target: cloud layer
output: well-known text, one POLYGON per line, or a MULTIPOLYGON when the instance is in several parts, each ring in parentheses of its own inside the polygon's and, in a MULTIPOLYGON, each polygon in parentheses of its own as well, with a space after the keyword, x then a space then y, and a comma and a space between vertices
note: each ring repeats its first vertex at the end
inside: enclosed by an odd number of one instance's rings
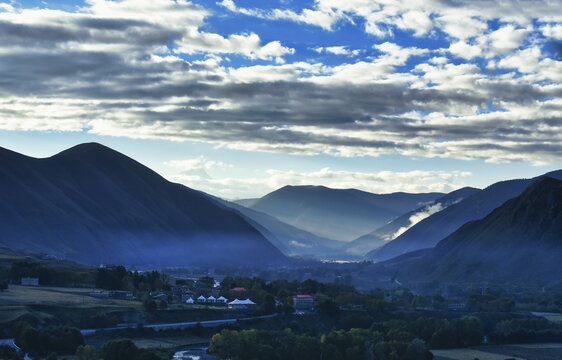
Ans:
POLYGON ((562 155, 562 64, 560 53, 562 4, 557 1, 458 1, 354 1, 317 0, 310 9, 245 9, 230 0, 223 1, 217 9, 183 0, 89 0, 74 12, 39 8, 27 9, 10 2, 0 4, 0 130, 83 131, 101 135, 210 142, 218 146, 241 150, 341 156, 377 156, 383 154, 504 162, 525 161, 540 164, 558 161, 562 155), (218 11, 224 16, 291 22, 320 31, 336 32, 345 24, 356 26, 370 36, 363 49, 347 44, 316 44, 297 50, 282 38, 264 41, 257 30, 228 34, 210 31, 207 23, 218 11), (441 47, 398 45, 400 31, 412 39, 440 39, 441 47), (313 57, 299 57, 299 50, 340 58, 339 62, 327 63, 313 57))

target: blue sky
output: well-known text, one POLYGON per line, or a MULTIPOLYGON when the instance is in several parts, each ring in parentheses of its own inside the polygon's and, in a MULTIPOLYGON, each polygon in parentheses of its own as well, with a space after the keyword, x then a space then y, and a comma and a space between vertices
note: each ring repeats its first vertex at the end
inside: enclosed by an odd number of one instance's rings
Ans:
POLYGON ((121 151, 152 168, 169 179, 226 198, 258 197, 287 184, 319 184, 339 188, 353 187, 374 192, 445 192, 464 186, 482 187, 503 179, 529 177, 562 168, 562 2, 552 1, 458 1, 455 7, 441 1, 352 0, 278 1, 91 0, 87 1, 0 1, 0 146, 37 157, 45 157, 81 142, 96 141, 121 151))

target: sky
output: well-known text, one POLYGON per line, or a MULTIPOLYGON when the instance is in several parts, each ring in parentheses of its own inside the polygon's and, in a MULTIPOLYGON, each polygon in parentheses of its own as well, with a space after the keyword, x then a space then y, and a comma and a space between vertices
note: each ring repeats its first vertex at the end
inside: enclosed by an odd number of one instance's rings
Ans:
POLYGON ((35 157, 47 157, 79 143, 94 141, 107 145, 145 164, 172 181, 228 199, 259 197, 282 186, 310 184, 342 188, 356 188, 377 193, 449 191, 465 186, 483 187, 504 179, 532 177, 562 167, 562 0, 488 0, 355 0, 273 1, 241 0, 204 1, 166 0, 0 1, 0 146, 35 157))

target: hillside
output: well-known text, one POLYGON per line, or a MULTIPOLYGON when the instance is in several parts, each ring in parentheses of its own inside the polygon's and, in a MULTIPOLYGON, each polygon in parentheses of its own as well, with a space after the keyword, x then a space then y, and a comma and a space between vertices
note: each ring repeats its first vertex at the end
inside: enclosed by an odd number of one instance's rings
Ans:
POLYGON ((0 148, 0 245, 10 248, 43 253, 88 264, 113 263, 131 265, 175 266, 204 265, 250 266, 284 262, 285 258, 265 237, 238 214, 199 192, 178 184, 170 183, 152 170, 118 152, 96 143, 77 145, 50 158, 40 159, 33 158, 0 148))
POLYGON ((399 278, 411 281, 431 281, 436 280, 441 282, 484 281, 524 283, 533 282, 542 285, 561 282, 562 274, 560 260, 562 253, 562 181, 548 177, 543 177, 535 182, 519 196, 508 201, 484 218, 468 223, 440 242, 435 247, 408 266, 401 266, 397 274, 399 278))
POLYGON ((439 198, 429 204, 422 206, 401 216, 382 226, 370 233, 362 236, 345 245, 345 251, 350 254, 359 256, 363 256, 367 253, 373 250, 383 246, 397 237, 418 222, 431 215, 461 201, 481 190, 470 187, 465 187, 454 191, 439 198))
POLYGON ((384 194, 375 194, 353 189, 332 189, 321 186, 286 186, 259 199, 252 201, 242 201, 241 204, 246 204, 252 209, 272 216, 295 227, 325 238, 343 241, 350 241, 371 231, 397 217, 443 195, 439 193, 415 194, 402 193, 384 194))
MULTIPOLYGON (((366 259, 381 261, 415 250, 432 247, 466 223, 470 221, 481 219, 508 200, 519 195, 539 177, 532 179, 520 179, 498 182, 468 197, 462 201, 432 215, 413 226, 391 242, 367 254, 366 259)), ((562 169, 544 175, 562 180, 562 169)))

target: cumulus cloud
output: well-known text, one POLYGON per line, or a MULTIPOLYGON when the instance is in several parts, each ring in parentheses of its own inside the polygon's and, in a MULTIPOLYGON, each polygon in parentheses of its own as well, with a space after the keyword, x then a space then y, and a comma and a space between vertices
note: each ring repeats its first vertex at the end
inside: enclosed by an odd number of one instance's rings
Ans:
MULTIPOLYGON (((5 4, 0 11, 0 130, 85 131, 95 134, 136 138, 210 142, 217 146, 241 150, 341 156, 377 156, 384 154, 491 161, 527 161, 540 164, 558 161, 562 154, 562 74, 562 62, 545 51, 545 42, 559 37, 560 3, 536 1, 529 7, 519 2, 457 1, 455 6, 443 1, 389 1, 382 3, 363 0, 317 0, 310 9, 295 10, 273 9, 265 10, 240 8, 232 1, 221 1, 222 9, 231 15, 291 20, 336 32, 339 21, 360 27, 374 35, 363 50, 344 44, 313 44, 320 52, 338 55, 347 62, 325 64, 313 59, 291 61, 295 49, 278 38, 263 40, 257 32, 215 33, 204 23, 213 15, 209 10, 185 0, 118 1, 90 0, 74 12, 36 8, 27 9, 5 4), (438 35, 445 46, 439 49, 402 46, 390 36, 397 29, 409 32, 414 37, 438 35), (373 56, 348 57, 358 50, 369 51, 373 56), (462 13, 469 25, 456 26, 462 13), (236 55, 245 61, 228 62, 230 55, 236 55), (492 30, 487 23, 494 18, 499 25, 492 30), (487 68, 473 60, 485 59, 487 68)), ((268 188, 260 178, 254 184, 268 188)))
POLYGON ((327 53, 337 55, 342 55, 351 57, 352 56, 356 56, 360 54, 361 50, 357 49, 351 50, 346 46, 330 46, 326 47, 319 47, 313 48, 313 50, 319 53, 327 53))

